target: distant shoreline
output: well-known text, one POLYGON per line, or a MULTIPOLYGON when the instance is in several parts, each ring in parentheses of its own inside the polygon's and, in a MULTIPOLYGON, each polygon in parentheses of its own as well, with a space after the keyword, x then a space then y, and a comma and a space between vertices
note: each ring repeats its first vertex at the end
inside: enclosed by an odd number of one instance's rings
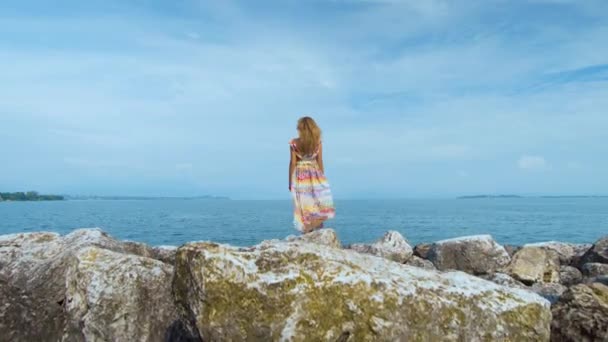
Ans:
POLYGON ((161 196, 157 197, 147 196, 112 196, 80 195, 75 196, 69 195, 43 195, 33 191, 27 192, 0 192, 0 202, 23 202, 42 201, 91 200, 230 200, 230 197, 220 196, 213 196, 207 195, 203 196, 183 197, 175 197, 161 196))
POLYGON ((38 192, 32 191, 26 192, 0 192, 0 202, 15 202, 38 201, 61 201, 65 200, 65 196, 59 195, 39 194, 38 192))
POLYGON ((159 197, 147 196, 65 196, 67 200, 232 200, 228 197, 222 196, 205 196, 183 197, 177 197, 163 196, 159 197))
POLYGON ((460 196, 456 199, 514 199, 537 198, 547 198, 551 199, 570 198, 608 198, 608 195, 548 195, 532 196, 510 195, 469 195, 465 196, 460 196))

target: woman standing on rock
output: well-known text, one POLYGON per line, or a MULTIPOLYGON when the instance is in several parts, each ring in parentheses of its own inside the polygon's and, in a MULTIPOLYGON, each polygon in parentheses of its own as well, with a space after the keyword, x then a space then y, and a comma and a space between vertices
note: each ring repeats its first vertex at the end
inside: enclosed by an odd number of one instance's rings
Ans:
POLYGON ((324 167, 322 155, 321 131, 313 119, 309 117, 303 117, 298 120, 297 128, 299 137, 290 141, 289 189, 294 199, 294 226, 304 234, 323 227, 323 221, 335 217, 335 210, 329 185, 324 174, 324 167))

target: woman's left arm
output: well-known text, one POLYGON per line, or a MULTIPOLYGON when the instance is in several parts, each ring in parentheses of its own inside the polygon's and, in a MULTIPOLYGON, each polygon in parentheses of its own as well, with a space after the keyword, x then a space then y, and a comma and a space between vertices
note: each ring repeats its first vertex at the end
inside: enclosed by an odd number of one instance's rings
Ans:
POLYGON ((322 173, 324 173, 323 154, 323 148, 322 143, 319 143, 319 148, 318 153, 316 159, 320 169, 322 173))
POLYGON ((292 191, 292 185, 293 187, 292 180, 293 182, 292 177, 296 166, 297 158, 296 154, 294 150, 293 145, 290 145, 290 153, 289 172, 289 191, 292 191))

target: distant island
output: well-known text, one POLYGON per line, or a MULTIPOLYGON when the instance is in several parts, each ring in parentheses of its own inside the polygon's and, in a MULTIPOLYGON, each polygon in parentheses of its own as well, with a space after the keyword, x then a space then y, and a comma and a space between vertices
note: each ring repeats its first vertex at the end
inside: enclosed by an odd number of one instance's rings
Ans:
POLYGON ((188 197, 164 197, 162 196, 158 197, 148 196, 108 196, 86 195, 78 195, 76 196, 66 196, 66 199, 71 200, 165 200, 169 199, 186 200, 230 200, 230 197, 220 196, 213 196, 209 195, 188 197))
POLYGON ((492 199, 499 198, 497 199, 508 198, 523 198, 523 196, 515 195, 471 195, 469 196, 461 196, 457 198, 460 199, 492 199))
POLYGON ((42 195, 35 191, 30 191, 28 192, 16 192, 12 193, 8 192, 0 192, 0 202, 5 201, 58 201, 65 200, 65 197, 60 195, 42 195))
POLYGON ((548 198, 552 199, 565 198, 608 198, 608 196, 602 195, 554 195, 532 196, 508 195, 470 195, 468 196, 461 196, 456 199, 499 199, 522 198, 548 198))

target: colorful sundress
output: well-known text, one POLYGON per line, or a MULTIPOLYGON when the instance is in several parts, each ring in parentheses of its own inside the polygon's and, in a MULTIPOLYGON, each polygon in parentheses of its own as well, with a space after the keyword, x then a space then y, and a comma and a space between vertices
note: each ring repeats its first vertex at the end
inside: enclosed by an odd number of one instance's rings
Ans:
POLYGON ((292 176, 292 193, 294 201, 294 225, 297 230, 304 231, 306 226, 315 221, 322 221, 334 218, 335 214, 335 210, 332 196, 329 184, 324 174, 317 163, 316 158, 319 152, 321 144, 312 155, 301 155, 294 140, 290 140, 290 147, 294 151, 298 158, 294 172, 292 176))

